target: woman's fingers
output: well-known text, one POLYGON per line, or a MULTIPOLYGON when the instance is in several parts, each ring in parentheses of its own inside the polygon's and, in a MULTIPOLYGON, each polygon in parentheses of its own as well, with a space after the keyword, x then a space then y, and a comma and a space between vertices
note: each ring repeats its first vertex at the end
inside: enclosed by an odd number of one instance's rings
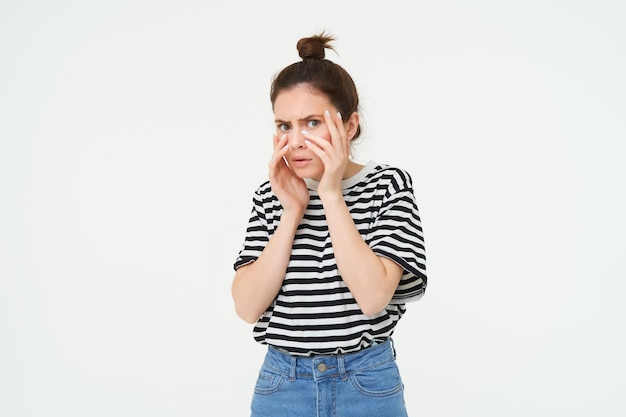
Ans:
POLYGON ((331 135, 331 141, 334 148, 341 154, 347 154, 347 136, 343 122, 342 117, 340 112, 337 112, 333 117, 327 109, 324 114, 324 117, 330 133, 331 135))
POLYGON ((316 155, 322 159, 325 163, 333 159, 337 159, 342 160, 348 157, 349 153, 349 147, 347 139, 347 134, 344 127, 341 115, 338 111, 334 117, 328 111, 324 111, 324 119, 330 136, 330 140, 325 139, 318 136, 313 135, 306 131, 301 131, 305 138, 305 142, 316 155))
POLYGON ((275 134, 273 142, 274 146, 274 150, 271 158, 270 163, 274 163, 283 157, 286 153, 288 149, 287 141, 287 137, 284 133, 279 139, 275 134))

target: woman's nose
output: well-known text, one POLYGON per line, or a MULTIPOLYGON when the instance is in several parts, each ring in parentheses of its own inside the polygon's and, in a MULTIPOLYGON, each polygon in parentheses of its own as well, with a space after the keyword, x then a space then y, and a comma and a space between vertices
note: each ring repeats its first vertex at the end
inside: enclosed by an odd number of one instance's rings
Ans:
POLYGON ((297 130, 293 130, 293 131, 289 133, 288 139, 288 143, 289 147, 293 149, 297 149, 304 148, 305 146, 305 139, 301 131, 297 130))

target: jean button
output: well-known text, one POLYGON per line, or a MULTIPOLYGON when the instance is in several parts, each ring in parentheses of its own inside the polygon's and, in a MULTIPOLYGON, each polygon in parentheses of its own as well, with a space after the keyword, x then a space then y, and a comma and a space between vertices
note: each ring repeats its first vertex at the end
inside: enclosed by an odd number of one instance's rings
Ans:
POLYGON ((327 366, 323 363, 319 363, 321 364, 318 364, 317 368, 319 372, 325 372, 327 370, 327 366))

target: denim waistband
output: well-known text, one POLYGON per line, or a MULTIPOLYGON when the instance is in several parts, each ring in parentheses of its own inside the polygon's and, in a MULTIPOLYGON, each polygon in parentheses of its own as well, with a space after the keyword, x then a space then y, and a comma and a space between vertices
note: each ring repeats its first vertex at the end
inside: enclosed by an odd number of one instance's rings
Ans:
POLYGON ((317 380, 334 377, 340 377, 345 381, 350 373, 368 369, 395 360, 395 352, 392 340, 388 338, 386 341, 353 353, 315 356, 304 356, 292 355, 269 345, 265 358, 264 365, 276 372, 284 375, 293 381, 299 378, 305 378, 317 380))

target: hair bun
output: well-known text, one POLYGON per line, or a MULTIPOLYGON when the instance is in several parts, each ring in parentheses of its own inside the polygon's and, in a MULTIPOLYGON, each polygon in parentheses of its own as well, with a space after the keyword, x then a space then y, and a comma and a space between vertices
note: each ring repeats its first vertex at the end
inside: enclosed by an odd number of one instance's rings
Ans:
POLYGON ((335 50, 330 43, 335 40, 334 38, 322 32, 321 34, 310 37, 300 39, 297 44, 297 48, 299 55, 302 59, 325 59, 325 49, 335 50))

